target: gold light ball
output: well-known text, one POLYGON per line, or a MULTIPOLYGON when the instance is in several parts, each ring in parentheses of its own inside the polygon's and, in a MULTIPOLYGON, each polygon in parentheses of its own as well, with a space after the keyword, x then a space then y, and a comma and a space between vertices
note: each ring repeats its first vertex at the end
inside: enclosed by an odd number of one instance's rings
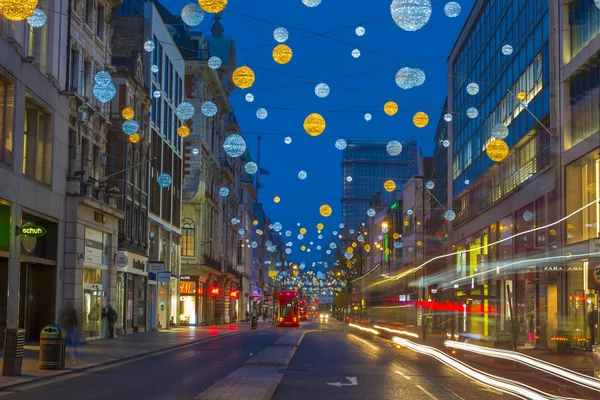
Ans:
POLYGON ((254 226, 257 226, 258 224, 258 220, 254 220, 253 223, 254 226))
POLYGON ((319 210, 321 215, 324 217, 329 217, 332 213, 332 209, 329 205, 325 204, 321 206, 319 210))
POLYGON ((416 242, 417 246, 420 246, 418 247, 422 246, 422 240, 421 242, 420 240, 416 242))
POLYGON ((127 107, 123 109, 121 114, 124 120, 129 120, 133 119, 134 115, 134 111, 132 108, 128 107, 127 107))
POLYGON ((429 119, 428 115, 426 113, 422 112, 417 112, 413 117, 413 122, 415 126, 419 128, 423 128, 428 125, 429 119))
POLYGON ((346 251, 347 252, 352 254, 354 250, 354 248, 352 247, 348 247, 346 251))
POLYGON ((281 197, 275 196, 273 201, 276 203, 279 203, 281 199, 279 198, 281 197))
POLYGON ((273 50, 272 54, 273 60, 279 64, 286 64, 290 62, 292 58, 293 54, 292 49, 288 46, 284 44, 278 44, 273 50))
POLYGON ((242 66, 235 69, 232 76, 232 80, 235 86, 242 89, 250 88, 253 84, 255 80, 255 74, 253 70, 246 66, 242 66))
POLYGON ((388 248, 389 249, 385 249, 385 253, 386 255, 390 255, 391 254, 391 250, 388 248))
POLYGON ((304 233, 305 235, 307 231, 306 228, 301 228, 300 230, 300 234, 304 235, 304 233))
POLYGON ((355 242, 354 241, 351 245, 353 246, 351 247, 357 247, 357 243, 355 242))
POLYGON ((304 251, 306 250, 306 246, 301 246, 301 250, 304 251))
POLYGON ((198 0, 198 3, 202 9, 206 12, 211 13, 218 13, 224 10, 228 2, 228 0, 198 0))
POLYGON ((392 101, 388 101, 390 102, 385 103, 384 107, 384 111, 387 115, 391 116, 395 115, 398 111, 398 104, 392 101))
POLYGON ((307 133, 311 136, 315 137, 321 135, 324 131, 326 127, 326 123, 324 119, 321 115, 317 113, 313 113, 306 117, 304 124, 304 128, 307 133))
POLYGON ((137 133, 135 133, 133 134, 128 136, 128 138, 129 142, 133 144, 137 143, 141 140, 141 136, 137 133))
POLYGON ((371 248, 369 244, 366 244, 364 247, 364 248, 366 251, 370 251, 371 248))
POLYGON ((324 225, 322 223, 318 223, 317 225, 317 229, 320 230, 324 229, 324 225))
POLYGON ((183 125, 178 128, 177 132, 180 137, 184 138, 190 135, 190 130, 187 126, 183 125))
POLYGON ((12 21, 22 21, 26 19, 32 15, 38 4, 38 0, 0 0, 0 14, 12 21))
POLYGON ((399 239, 399 234, 398 233, 394 233, 393 235, 393 239, 399 239))
POLYGON ((394 181, 392 180, 386 180, 388 181, 384 182, 384 188, 387 192, 391 192, 395 190, 396 189, 396 185, 394 181))
POLYGON ((521 101, 525 100, 526 96, 526 93, 524 91, 520 91, 517 95, 518 100, 521 101))
POLYGON ((506 158, 509 152, 509 148, 507 144, 503 140, 499 139, 495 139, 490 142, 487 146, 486 151, 487 154, 490 159, 496 162, 500 162, 506 158))

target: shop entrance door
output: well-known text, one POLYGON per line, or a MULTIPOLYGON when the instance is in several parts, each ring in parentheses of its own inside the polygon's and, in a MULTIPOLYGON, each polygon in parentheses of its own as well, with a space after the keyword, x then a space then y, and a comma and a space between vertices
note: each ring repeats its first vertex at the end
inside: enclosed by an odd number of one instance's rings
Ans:
POLYGON ((101 338, 102 334, 101 326, 102 324, 102 285, 92 284, 84 284, 82 323, 82 329, 87 339, 96 339, 101 338))
POLYGON ((21 264, 19 311, 19 326, 26 330, 26 341, 39 341, 39 336, 42 329, 48 324, 54 323, 55 317, 55 290, 56 284, 55 267, 38 264, 21 264))

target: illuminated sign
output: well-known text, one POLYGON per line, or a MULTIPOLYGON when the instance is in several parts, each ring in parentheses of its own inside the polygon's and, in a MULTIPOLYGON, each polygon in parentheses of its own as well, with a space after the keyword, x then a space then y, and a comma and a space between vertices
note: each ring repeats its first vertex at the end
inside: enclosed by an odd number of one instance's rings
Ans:
POLYGON ((190 281, 181 281, 179 286, 180 288, 180 294, 195 294, 196 292, 196 282, 190 281))
POLYGON ((239 296, 239 291, 236 291, 232 290, 231 292, 230 290, 229 296, 233 298, 238 298, 239 296))
POLYGON ((218 287, 211 287, 210 292, 211 296, 218 296, 220 293, 220 288, 218 287))
POLYGON ((19 233, 24 236, 31 237, 39 237, 44 236, 47 232, 45 228, 32 224, 26 224, 26 225, 20 228, 19 233))
POLYGON ((392 203, 391 209, 394 210, 398 208, 399 207, 399 203, 397 202, 393 204, 392 203))

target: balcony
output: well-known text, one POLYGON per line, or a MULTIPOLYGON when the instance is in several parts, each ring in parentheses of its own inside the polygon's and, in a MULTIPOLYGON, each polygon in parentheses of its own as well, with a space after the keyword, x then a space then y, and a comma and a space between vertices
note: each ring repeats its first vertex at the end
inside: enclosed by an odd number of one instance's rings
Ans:
POLYGON ((218 259, 212 257, 208 254, 205 253, 203 256, 205 265, 219 272, 221 272, 221 265, 218 259))
POLYGON ((457 227, 471 220, 519 188, 533 177, 547 169, 551 164, 551 154, 550 147, 547 147, 526 163, 512 175, 497 185, 488 192, 462 210, 457 212, 456 218, 453 222, 453 226, 457 227))
POLYGON ((231 182, 232 180, 233 182, 234 174, 233 167, 229 162, 227 158, 222 158, 219 160, 219 164, 223 172, 229 175, 230 175, 231 182))

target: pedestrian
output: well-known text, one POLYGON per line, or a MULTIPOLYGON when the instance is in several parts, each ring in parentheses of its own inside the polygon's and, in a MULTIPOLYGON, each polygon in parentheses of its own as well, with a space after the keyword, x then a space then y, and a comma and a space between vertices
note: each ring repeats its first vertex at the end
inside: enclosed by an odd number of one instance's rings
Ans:
POLYGON ((104 315, 106 318, 108 324, 108 328, 109 334, 108 339, 114 339, 114 322, 115 322, 117 318, 117 314, 113 307, 109 304, 106 311, 104 315))
POLYGON ((534 316, 533 312, 529 314, 528 319, 529 343, 534 343, 535 341, 535 333, 534 320, 534 316))
POLYGON ((67 338, 68 356, 71 361, 76 363, 79 362, 79 353, 78 349, 79 341, 78 320, 76 311, 73 306, 68 306, 65 312, 65 326, 67 333, 67 338))

